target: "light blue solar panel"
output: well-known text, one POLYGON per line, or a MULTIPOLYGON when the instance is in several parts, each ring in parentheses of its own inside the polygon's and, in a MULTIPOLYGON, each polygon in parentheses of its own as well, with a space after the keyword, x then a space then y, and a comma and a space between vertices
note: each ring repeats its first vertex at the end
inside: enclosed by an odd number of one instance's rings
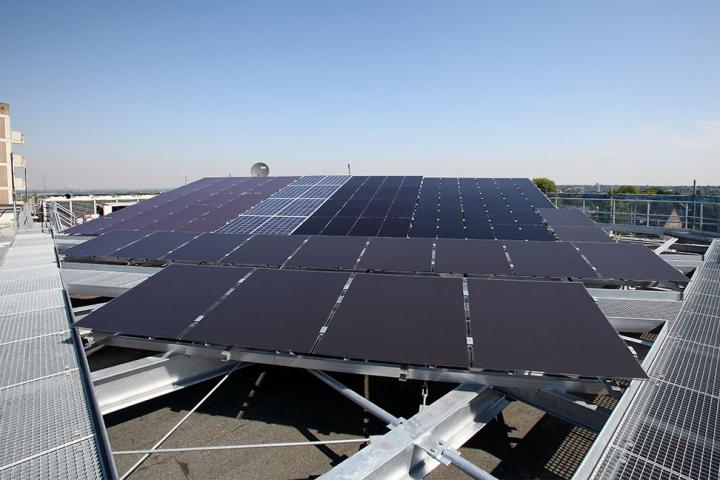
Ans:
POLYGON ((266 216, 245 216, 243 215, 234 220, 217 231, 220 233, 227 233, 250 234, 258 227, 262 225, 272 217, 266 216))
POLYGON ((351 177, 347 175, 335 175, 333 176, 327 176, 316 185, 324 185, 341 186, 351 177))
POLYGON ((301 195, 299 195, 303 198, 312 198, 327 199, 340 187, 336 186, 313 186, 301 195))
POLYGON ((271 235, 288 235, 294 231, 299 225, 305 221, 305 217, 293 217, 277 216, 271 218, 256 230, 253 232, 254 234, 271 235))
POLYGON ((325 178, 325 176, 321 175, 318 175, 314 176, 304 176, 299 179, 291 185, 304 185, 309 186, 318 184, 321 180, 325 178))
POLYGON ((288 206, 278 213, 283 216, 302 216, 306 217, 311 215, 317 208, 325 202, 325 199, 297 199, 288 206))
POLYGON ((243 215, 272 215, 276 214, 289 205, 293 201, 289 199, 283 199, 271 198, 265 200, 248 211, 243 215))
POLYGON ((303 186, 291 185, 282 189, 275 194, 272 198, 298 198, 310 188, 310 186, 303 186))

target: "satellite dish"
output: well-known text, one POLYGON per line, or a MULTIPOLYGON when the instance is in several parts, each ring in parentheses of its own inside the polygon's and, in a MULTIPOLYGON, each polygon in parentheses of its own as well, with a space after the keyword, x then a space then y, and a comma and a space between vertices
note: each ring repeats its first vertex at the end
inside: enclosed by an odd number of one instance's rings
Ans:
POLYGON ((267 177, 269 174, 269 168, 267 164, 260 162, 254 164, 251 168, 251 175, 254 177, 267 177))

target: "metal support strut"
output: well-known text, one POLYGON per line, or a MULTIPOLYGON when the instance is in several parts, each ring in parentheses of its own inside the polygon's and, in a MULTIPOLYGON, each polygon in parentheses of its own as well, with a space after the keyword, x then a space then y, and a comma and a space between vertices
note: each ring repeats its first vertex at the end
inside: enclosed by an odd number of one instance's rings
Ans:
MULTIPOLYGON (((307 370, 314 376, 347 398, 382 420, 387 423, 390 428, 396 427, 402 424, 406 420, 396 417, 382 408, 361 396, 348 387, 323 372, 315 370, 307 370)), ((498 480, 494 476, 478 467, 460 456, 459 452, 454 451, 450 446, 446 446, 442 441, 438 440, 434 443, 441 448, 433 448, 418 444, 418 446, 438 461, 444 464, 451 463, 458 468, 473 478, 484 480, 498 480)))

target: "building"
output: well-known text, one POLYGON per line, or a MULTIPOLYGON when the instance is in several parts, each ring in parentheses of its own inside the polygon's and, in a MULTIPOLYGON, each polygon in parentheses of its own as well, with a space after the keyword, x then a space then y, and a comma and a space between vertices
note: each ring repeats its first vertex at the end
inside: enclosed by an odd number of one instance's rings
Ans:
POLYGON ((13 180, 13 167, 18 168, 25 168, 24 158, 16 154, 13 159, 12 144, 20 144, 24 143, 24 138, 23 133, 12 131, 10 117, 10 108, 9 104, 0 102, 0 205, 8 206, 13 204, 13 189, 19 187, 24 188, 24 181, 22 178, 13 180))

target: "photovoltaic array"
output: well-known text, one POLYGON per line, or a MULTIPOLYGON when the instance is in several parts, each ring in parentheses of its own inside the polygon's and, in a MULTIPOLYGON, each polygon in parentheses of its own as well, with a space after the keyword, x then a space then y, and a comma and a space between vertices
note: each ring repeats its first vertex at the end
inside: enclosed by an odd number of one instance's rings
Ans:
POLYGON ((688 283, 688 278, 645 247, 639 245, 598 242, 586 242, 494 240, 332 236, 280 235, 246 235, 213 233, 193 234, 182 232, 133 232, 113 231, 64 251, 66 259, 127 262, 151 260, 158 264, 179 263, 212 264, 336 270, 509 276, 516 277, 572 278, 593 282, 600 279, 622 282, 665 282, 688 283))
POLYGON ((115 230, 172 231, 205 232, 214 231, 288 184, 298 179, 298 177, 266 177, 262 178, 244 177, 228 177, 226 178, 205 178, 104 216, 68 230, 68 234, 83 234, 94 235, 115 230))
POLYGON ((278 191, 271 197, 264 200, 218 230, 219 233, 263 234, 268 235, 287 235, 291 233, 309 217, 351 177, 348 176, 305 176, 278 191))
POLYGON ((643 371, 582 286, 574 283, 513 281, 470 279, 465 289, 462 278, 450 278, 315 271, 172 265, 76 323, 76 326, 105 332, 264 351, 272 355, 278 352, 397 364, 505 371, 528 370, 595 377, 644 378, 643 371), (563 306, 563 314, 557 314, 558 304, 563 306), (507 345, 524 345, 510 350, 507 345))

